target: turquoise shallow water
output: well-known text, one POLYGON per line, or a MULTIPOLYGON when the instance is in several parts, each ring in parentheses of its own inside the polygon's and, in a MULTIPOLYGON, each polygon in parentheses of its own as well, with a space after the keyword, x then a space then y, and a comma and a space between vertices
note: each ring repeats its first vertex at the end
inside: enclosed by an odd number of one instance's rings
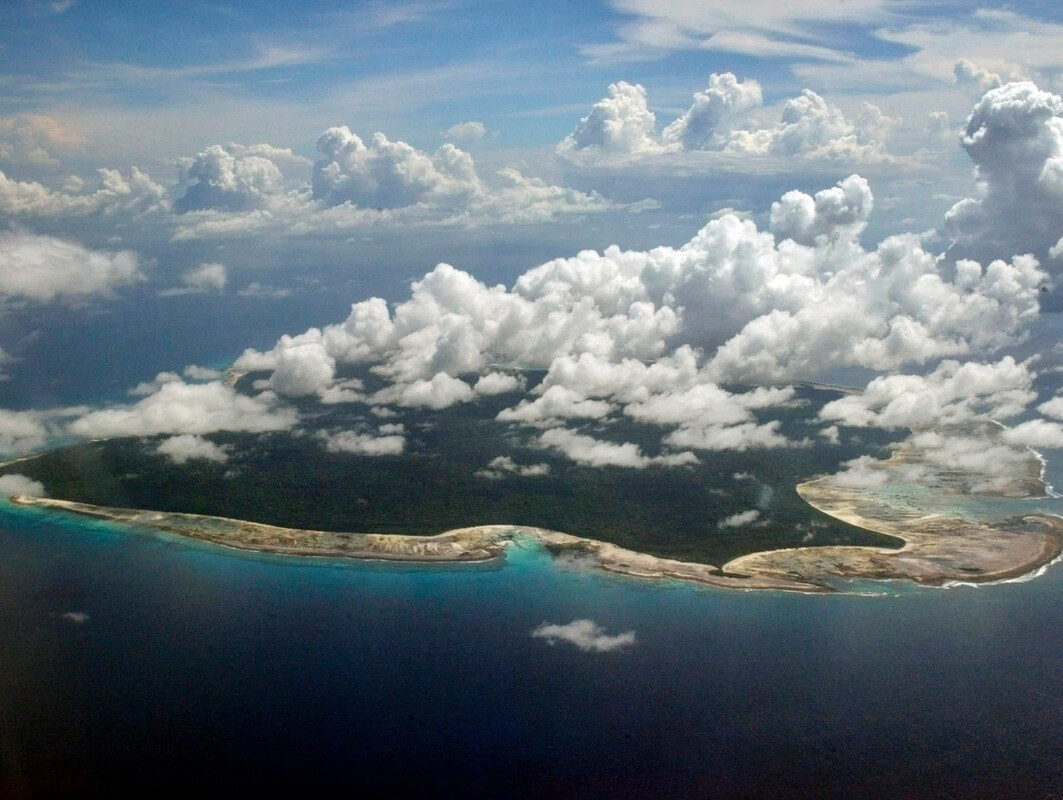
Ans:
POLYGON ((538 548, 514 548, 502 564, 450 567, 319 561, 237 553, 171 537, 7 506, 0 510, 0 771, 4 796, 63 796, 124 789, 182 796, 193 791, 341 791, 372 796, 510 796, 533 791, 546 797, 1057 796, 1063 789, 1063 619, 1063 571, 1056 567, 1031 582, 934 590, 889 583, 875 596, 812 596, 724 591, 674 582, 648 582, 556 564, 538 548), (609 635, 634 631, 635 644, 610 652, 590 652, 530 635, 537 625, 592 618, 609 635))

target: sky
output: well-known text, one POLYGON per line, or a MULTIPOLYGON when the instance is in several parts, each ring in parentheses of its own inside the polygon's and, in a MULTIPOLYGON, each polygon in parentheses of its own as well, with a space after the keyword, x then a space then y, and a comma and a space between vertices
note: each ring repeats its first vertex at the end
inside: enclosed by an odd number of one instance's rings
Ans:
POLYGON ((1047 449, 1063 445, 1063 400, 1056 398, 1063 233, 1063 10, 1053 3, 616 0, 605 2, 232 3, 9 0, 0 13, 0 452, 15 456, 73 438, 103 435, 171 435, 162 453, 216 453, 204 437, 225 430, 299 430, 305 403, 352 403, 366 408, 365 429, 333 432, 366 452, 396 452, 402 409, 431 409, 512 392, 508 419, 532 443, 590 463, 679 467, 722 448, 797 447, 754 413, 791 402, 794 381, 835 380, 867 391, 824 412, 824 443, 872 426, 912 429, 987 417, 1013 421, 1013 442, 1047 449), (623 418, 664 426, 656 452, 608 439, 609 424, 623 418), (239 397, 222 382, 221 367, 268 372, 253 397, 239 397), (344 375, 366 365, 387 385, 372 390, 344 375), (525 393, 520 370, 547 369, 547 380, 525 393))

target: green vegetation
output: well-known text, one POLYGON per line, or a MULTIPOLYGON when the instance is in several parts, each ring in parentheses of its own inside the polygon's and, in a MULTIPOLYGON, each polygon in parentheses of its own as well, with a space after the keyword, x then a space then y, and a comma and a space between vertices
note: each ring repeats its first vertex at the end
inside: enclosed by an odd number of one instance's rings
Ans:
MULTIPOLYGON (((810 446, 784 449, 700 454, 701 465, 636 469, 581 466, 533 444, 539 431, 496 423, 494 413, 516 401, 514 396, 488 399, 438 412, 411 411, 387 422, 401 422, 406 428, 406 453, 399 456, 368 456, 329 452, 315 432, 340 429, 373 431, 379 422, 363 405, 312 406, 317 416, 301 431, 279 434, 217 434, 208 438, 231 449, 227 463, 193 460, 179 466, 155 451, 162 438, 128 438, 75 444, 2 469, 42 481, 51 496, 100 505, 198 513, 253 520, 295 528, 424 535, 472 525, 502 523, 536 526, 599 539, 658 556, 718 563, 749 552, 808 544, 864 544, 895 547, 895 540, 848 526, 814 510, 796 495, 795 484, 814 475, 835 470, 841 461, 866 453, 883 455, 885 439, 829 447, 821 443, 809 418, 833 393, 803 388, 801 407, 771 411, 789 438, 812 440, 810 446), (524 477, 511 473, 492 479, 477 474, 496 456, 507 456, 520 464, 545 463, 551 467, 547 475, 524 477), (717 527, 728 516, 753 509, 762 512, 757 524, 731 528, 717 527)), ((583 426, 582 432, 607 440, 637 442, 649 455, 657 451, 664 429, 620 420, 583 426)))

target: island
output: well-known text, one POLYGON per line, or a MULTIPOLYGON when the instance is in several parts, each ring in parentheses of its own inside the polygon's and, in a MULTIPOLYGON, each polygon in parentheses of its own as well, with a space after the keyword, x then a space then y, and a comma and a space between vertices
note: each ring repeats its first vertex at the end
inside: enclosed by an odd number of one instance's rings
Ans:
MULTIPOLYGON (((847 591, 858 581, 902 580, 927 585, 1000 581, 1034 573, 1060 556, 1063 546, 1063 519, 1051 512, 1038 454, 1006 442, 997 424, 981 423, 914 434, 898 441, 860 436, 860 445, 880 457, 860 456, 853 448, 805 446, 784 452, 758 451, 719 455, 710 463, 641 470, 582 467, 540 451, 531 451, 545 466, 525 473, 483 469, 499 456, 492 448, 508 433, 490 418, 474 418, 461 412, 435 413, 413 453, 377 457, 330 452, 312 434, 224 435, 214 437, 230 456, 223 463, 195 462, 175 464, 160 455, 159 438, 88 441, 0 465, 0 474, 16 471, 45 484, 51 497, 14 496, 14 503, 48 512, 72 513, 188 537, 231 548, 290 556, 466 564, 503 559, 509 546, 541 546, 558 559, 639 578, 686 580, 726 588, 827 592, 847 591), (1009 467, 1000 477, 946 458, 957 443, 996 448, 1009 467)), ((804 386, 805 398, 786 421, 796 438, 835 389, 804 386)), ((632 426, 619 434, 629 439, 645 434, 632 426)), ((406 430, 418 430, 418 420, 406 418, 406 430)))

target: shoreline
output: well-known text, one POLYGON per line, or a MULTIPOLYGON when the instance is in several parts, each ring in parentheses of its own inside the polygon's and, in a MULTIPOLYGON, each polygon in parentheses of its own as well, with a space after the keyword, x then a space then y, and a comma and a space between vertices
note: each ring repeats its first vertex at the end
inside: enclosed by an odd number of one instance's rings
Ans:
POLYGON ((715 565, 666 559, 630 550, 598 540, 532 527, 505 525, 489 525, 457 529, 430 536, 412 536, 397 534, 341 533, 293 529, 223 517, 96 506, 64 500, 16 495, 9 500, 18 506, 63 512, 180 535, 236 550, 302 557, 335 558, 416 563, 481 563, 503 558, 506 548, 518 538, 532 539, 558 558, 588 558, 601 570, 638 578, 687 580, 723 588, 770 589, 817 593, 835 591, 825 585, 770 575, 758 576, 727 575, 715 565))
POLYGON ((330 532, 287 528, 226 517, 106 507, 49 498, 15 496, 10 499, 15 505, 78 515, 184 536, 234 550, 306 558, 325 558, 433 564, 477 564, 502 559, 508 546, 519 539, 531 539, 558 559, 585 560, 602 571, 640 579, 689 581, 725 589, 794 591, 804 593, 835 593, 845 591, 830 584, 832 579, 906 580, 925 586, 1006 581, 1034 573, 1063 556, 1063 517, 1031 512, 1006 530, 960 520, 930 516, 919 519, 915 527, 901 532, 896 524, 863 517, 853 509, 851 496, 829 503, 816 494, 826 477, 799 484, 798 492, 811 506, 831 516, 867 530, 894 536, 904 543, 899 549, 852 545, 799 547, 762 551, 740 556, 720 566, 658 557, 594 539, 527 526, 488 525, 456 529, 431 536, 330 532), (1000 564, 1000 541, 1020 542, 1020 551, 1007 550, 1000 564), (983 566, 971 567, 982 555, 983 566))

